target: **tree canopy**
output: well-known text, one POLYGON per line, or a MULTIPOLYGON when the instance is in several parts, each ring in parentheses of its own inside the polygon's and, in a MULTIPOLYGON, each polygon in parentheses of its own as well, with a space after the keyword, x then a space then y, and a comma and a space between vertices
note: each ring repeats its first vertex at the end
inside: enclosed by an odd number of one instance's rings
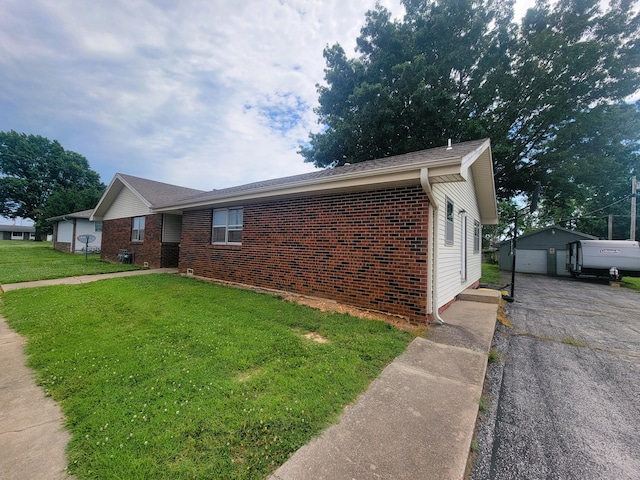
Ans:
POLYGON ((99 175, 91 169, 86 158, 77 153, 65 150, 58 141, 53 141, 38 135, 11 132, 0 132, 0 215, 10 218, 22 217, 34 220, 37 230, 44 231, 51 229, 45 219, 51 217, 94 208, 106 186, 100 182, 99 175))
POLYGON ((316 112, 323 130, 312 134, 300 152, 306 161, 322 167, 358 162, 446 144, 448 138, 455 142, 491 137, 498 196, 505 201, 532 190, 536 181, 542 181, 545 214, 556 217, 573 215, 623 193, 622 184, 630 185, 630 177, 640 170, 638 151, 640 138, 638 106, 626 104, 624 100, 640 90, 640 17, 637 0, 612 0, 604 10, 599 0, 559 0, 552 5, 547 0, 539 0, 517 24, 513 18, 513 2, 498 0, 402 0, 406 13, 402 21, 392 20, 389 12, 379 5, 367 14, 357 42, 357 57, 349 58, 339 43, 325 48, 325 84, 317 86, 320 100, 316 112))

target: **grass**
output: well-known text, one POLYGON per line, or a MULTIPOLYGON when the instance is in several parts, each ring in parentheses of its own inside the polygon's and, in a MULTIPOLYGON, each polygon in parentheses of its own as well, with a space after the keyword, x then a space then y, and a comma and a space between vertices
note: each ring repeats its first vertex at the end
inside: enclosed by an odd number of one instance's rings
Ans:
POLYGON ((497 264, 482 263, 482 275, 479 283, 497 285, 503 284, 502 275, 497 264))
POLYGON ((565 337, 561 339, 561 343, 573 346, 580 347, 586 347, 587 345, 583 342, 572 337, 565 337))
POLYGON ((110 478, 144 479, 213 478, 265 478, 299 448, 337 419, 344 406, 354 401, 389 362, 404 350, 413 337, 387 324, 314 310, 267 295, 210 284, 193 279, 169 275, 151 275, 108 280, 92 283, 10 291, 3 295, 0 311, 14 329, 26 337, 30 366, 36 370, 38 383, 62 406, 72 438, 68 447, 69 471, 79 479, 110 478))
POLYGON ((479 411, 483 413, 485 413, 489 410, 490 402, 483 396, 482 395, 479 399, 479 411))
POLYGON ((640 291, 640 278, 624 277, 622 281, 623 286, 639 291, 640 291))
POLYGON ((493 363, 499 363, 501 360, 501 356, 499 352, 495 349, 491 349, 488 354, 488 363, 492 364, 493 363))
POLYGON ((114 264, 100 260, 99 255, 90 254, 86 260, 84 255, 64 253, 51 248, 51 242, 35 242, 0 240, 0 284, 14 283, 82 275, 106 273, 140 269, 134 265, 114 264))

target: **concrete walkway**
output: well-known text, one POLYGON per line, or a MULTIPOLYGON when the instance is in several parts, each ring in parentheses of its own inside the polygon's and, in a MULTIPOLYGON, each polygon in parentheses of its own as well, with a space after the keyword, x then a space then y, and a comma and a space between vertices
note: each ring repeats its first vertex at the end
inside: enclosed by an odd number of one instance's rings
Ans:
POLYGON ((434 479, 462 479, 470 450, 486 368, 496 320, 497 304, 457 301, 442 314, 446 325, 430 327, 432 340, 416 338, 404 353, 388 366, 356 403, 345 410, 338 424, 332 426, 297 452, 271 476, 269 480, 434 479))
POLYGON ((5 480, 20 480, 24 479, 43 480, 61 480, 67 478, 66 472, 67 460, 65 450, 71 435, 63 428, 63 416, 57 404, 42 391, 35 383, 32 371, 26 365, 26 357, 23 352, 24 344, 23 338, 9 328, 5 320, 0 316, 0 477, 5 480))
MULTIPOLYGON (((446 325, 430 327, 429 339, 416 338, 404 353, 388 366, 354 405, 347 407, 338 424, 332 426, 297 452, 271 476, 270 480, 359 479, 462 479, 470 449, 497 313, 497 303, 487 303, 487 296, 500 299, 497 291, 473 301, 465 300, 456 302, 442 314, 446 325)), ((65 479, 67 433, 63 428, 63 418, 58 406, 35 385, 31 371, 25 366, 24 341, 0 318, 0 471, 3 479, 65 479)), ((176 269, 147 270, 6 285, 2 285, 3 291, 56 284, 78 284, 107 278, 163 272, 175 273, 176 269)))
POLYGON ((178 273, 178 268, 162 268, 156 269, 137 270, 104 274, 88 275, 45 280, 41 280, 30 282, 25 282, 10 284, 4 284, 0 285, 0 291, 6 292, 19 289, 40 287, 45 286, 71 284, 69 285, 87 283, 110 278, 115 278, 148 274, 163 273, 178 273))
MULTIPOLYGON (((70 478, 66 472, 67 465, 66 446, 70 438, 70 433, 63 428, 64 417, 57 403, 45 395, 42 389, 36 385, 32 370, 26 366, 27 358, 24 352, 25 340, 8 326, 5 319, 0 316, 0 477, 4 480, 61 480, 70 478)), ((142 270, 96 275, 90 275, 50 280, 0 285, 0 293, 18 289, 63 284, 81 284, 109 278, 155 273, 177 273, 177 269, 158 269, 154 270, 142 270)))

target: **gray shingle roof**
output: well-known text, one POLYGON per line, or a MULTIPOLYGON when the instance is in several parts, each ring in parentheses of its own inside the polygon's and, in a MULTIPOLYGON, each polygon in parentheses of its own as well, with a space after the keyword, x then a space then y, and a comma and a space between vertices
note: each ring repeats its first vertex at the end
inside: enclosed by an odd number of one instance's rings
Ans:
POLYGON ((48 221, 55 221, 62 220, 65 218, 70 218, 89 219, 94 209, 88 209, 90 210, 85 210, 67 214, 57 216, 45 219, 48 221))
POLYGON ((444 160, 464 157, 480 147, 488 139, 481 139, 455 144, 449 149, 445 146, 385 158, 366 161, 338 167, 320 170, 309 173, 261 181, 202 193, 156 205, 157 207, 178 206, 192 202, 214 200, 235 194, 244 193, 271 187, 283 187, 300 182, 327 179, 344 175, 362 173, 378 170, 383 170, 388 168, 440 162, 444 160))
POLYGON ((0 231, 11 232, 23 232, 34 233, 36 230, 34 226, 28 226, 8 225, 0 225, 0 231))
POLYGON ((204 193, 204 191, 155 181, 129 175, 119 173, 117 175, 150 203, 152 207, 169 204, 204 193))

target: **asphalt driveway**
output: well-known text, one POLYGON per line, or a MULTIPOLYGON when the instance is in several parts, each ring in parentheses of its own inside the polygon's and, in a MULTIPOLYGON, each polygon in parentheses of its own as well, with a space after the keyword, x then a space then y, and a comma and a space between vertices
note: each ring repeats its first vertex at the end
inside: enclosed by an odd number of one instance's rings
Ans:
POLYGON ((603 281, 563 279, 532 275, 518 275, 516 279, 516 301, 505 308, 513 327, 498 326, 493 345, 501 354, 502 362, 490 368, 486 389, 490 402, 477 436, 478 447, 472 475, 473 479, 640 479, 640 292, 612 287, 603 281))

